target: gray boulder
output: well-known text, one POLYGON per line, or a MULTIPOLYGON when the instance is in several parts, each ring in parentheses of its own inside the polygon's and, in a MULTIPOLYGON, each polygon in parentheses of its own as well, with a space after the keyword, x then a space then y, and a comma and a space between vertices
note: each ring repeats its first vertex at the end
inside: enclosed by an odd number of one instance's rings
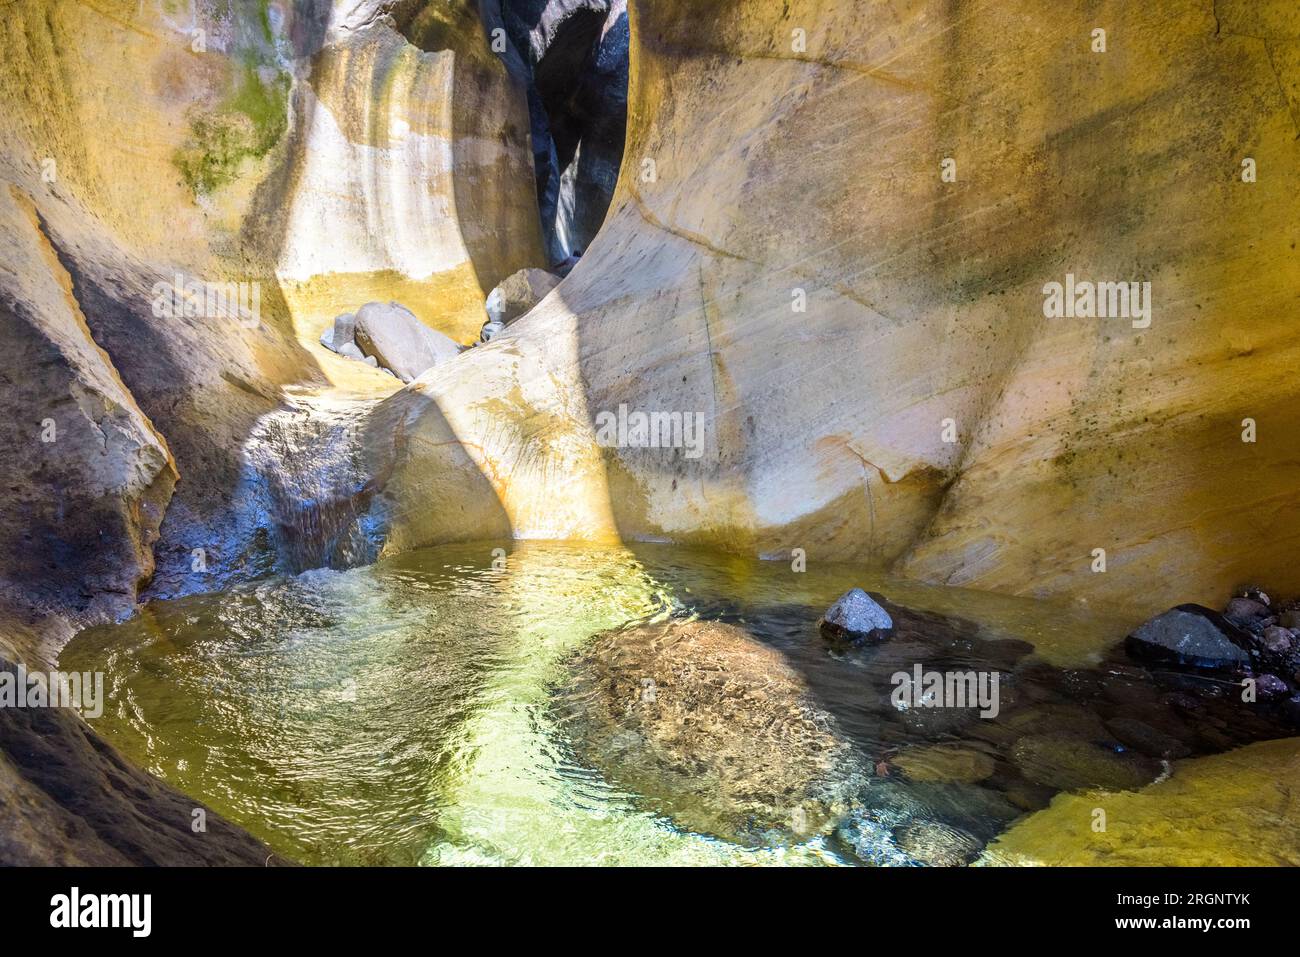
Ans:
POLYGON ((480 340, 481 343, 487 343, 506 329, 505 323, 497 321, 490 321, 485 323, 481 331, 480 340))
POLYGON ((385 303, 374 302, 365 304, 356 314, 356 343, 365 355, 373 357, 381 367, 388 369, 404 382, 412 381, 430 368, 456 357, 461 351, 459 345, 443 334, 426 326, 409 310, 395 302, 385 303))
POLYGON ((876 598, 859 588, 854 588, 837 599, 817 625, 824 636, 833 640, 854 642, 868 640, 884 640, 893 629, 894 624, 890 615, 876 598))
POLYGON ((1290 629, 1275 625, 1264 628, 1262 639, 1262 643, 1267 650, 1278 655, 1288 655, 1292 652, 1295 645, 1295 639, 1290 629))
POLYGON ((1135 657, 1162 664, 1188 666, 1196 668, 1237 673, 1249 670, 1251 663, 1250 636, 1213 610, 1194 604, 1183 604, 1150 619, 1126 638, 1126 650, 1135 657))
POLYGON ((375 364, 372 357, 367 357, 354 341, 347 341, 338 346, 335 350, 339 355, 349 358, 361 361, 370 360, 370 364, 375 364))
POLYGON ((326 348, 345 357, 361 360, 366 358, 355 342, 355 330, 356 324, 354 314, 346 313, 335 318, 333 325, 323 332, 320 338, 320 343, 326 348))
POLYGON ((335 342, 340 344, 355 341, 356 317, 354 313, 345 313, 335 317, 333 328, 333 338, 335 342))
POLYGON ((529 268, 514 273, 492 290, 487 299, 485 307, 489 317, 489 322, 499 322, 507 325, 530 310, 561 282, 558 276, 541 269, 529 268))

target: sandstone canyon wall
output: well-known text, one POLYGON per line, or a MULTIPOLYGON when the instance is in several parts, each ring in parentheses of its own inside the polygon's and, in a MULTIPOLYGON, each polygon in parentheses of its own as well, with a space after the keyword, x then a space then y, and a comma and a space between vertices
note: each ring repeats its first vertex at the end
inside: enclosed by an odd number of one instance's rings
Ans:
MULTIPOLYGON (((46 668, 76 627, 133 613, 138 598, 215 589, 265 569, 265 544, 249 536, 242 449, 259 421, 282 405, 285 384, 391 392, 397 380, 329 354, 314 341, 342 300, 352 309, 369 298, 406 300, 428 324, 471 339, 483 321, 483 297, 499 279, 542 258, 522 93, 486 49, 477 14, 465 4, 406 4, 19 0, 6 6, 0 36, 5 69, 0 78, 0 384, 6 506, 0 520, 0 666, 46 668), (246 291, 244 312, 212 311, 211 288, 246 291)), ((6 711, 0 717, 0 809, 11 824, 0 858, 28 863, 265 863, 266 848, 215 816, 205 836, 190 832, 191 800, 127 765, 72 714, 6 711)))
MULTIPOLYGON (((390 395, 365 423, 373 515, 389 550, 488 536, 667 539, 774 557, 863 561, 933 582, 1123 604, 1140 613, 1189 598, 1215 604, 1246 579, 1292 594, 1300 589, 1300 413, 1295 314, 1300 283, 1300 36, 1284 0, 1063 5, 1035 0, 633 0, 626 153, 608 216, 580 263, 557 289, 502 336, 390 395), (1151 320, 1045 318, 1043 286, 1067 278, 1151 283, 1151 320), (620 408, 691 414, 704 425, 702 451, 609 448, 597 441, 596 416, 620 408)), ((334 314, 372 299, 399 299, 428 324, 467 342, 482 321, 482 297, 506 274, 545 262, 524 81, 487 48, 487 3, 347 0, 335 3, 18 0, 4 9, 0 126, 0 392, 5 396, 1 592, 5 660, 46 663, 76 625, 131 613, 139 597, 214 588, 259 569, 259 545, 241 533, 241 447, 291 384, 386 396, 397 382, 322 350, 314 340, 334 314), (252 324, 156 310, 157 288, 176 280, 258 284, 261 306, 252 324)), ((152 856, 90 805, 67 808, 33 742, 63 740, 70 767, 95 768, 108 795, 132 786, 95 737, 75 722, 36 729, 5 718, 0 792, 34 833, 71 834, 68 813, 100 837, 104 860, 233 859, 180 842, 152 856)), ((230 855, 251 861, 261 848, 232 836, 230 855)))
POLYGON ((376 414, 373 454, 398 463, 385 493, 392 549, 471 533, 462 523, 529 536, 670 538, 777 557, 803 547, 810 560, 861 559, 928 580, 1033 595, 1066 595, 1148 611, 1187 598, 1214 603, 1248 579, 1292 593, 1300 584, 1300 472, 1294 312, 1300 287, 1299 41, 1281 3, 1102 3, 1069 10, 1034 2, 756 2, 633 3, 629 140, 617 194, 605 226, 573 274, 504 337, 414 384, 376 414), (631 410, 692 412, 705 422, 705 454, 601 447, 594 418, 625 403, 631 410), (1151 283, 1152 319, 1045 318, 1044 284, 1077 280, 1151 283), (462 475, 471 459, 484 479, 421 509, 449 466, 462 475), (1093 52, 1095 29, 1106 30, 1106 52, 1093 52), (1247 157, 1259 171, 1255 183, 1241 178, 1247 157), (1106 572, 1095 572, 1095 549, 1106 550, 1106 572))

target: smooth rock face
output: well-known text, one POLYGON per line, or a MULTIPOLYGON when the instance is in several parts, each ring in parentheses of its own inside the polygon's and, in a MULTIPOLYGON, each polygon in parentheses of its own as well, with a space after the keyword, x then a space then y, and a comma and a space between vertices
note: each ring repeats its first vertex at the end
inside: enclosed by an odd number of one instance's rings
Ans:
POLYGON ((489 317, 489 322, 498 322, 506 325, 529 311, 560 283, 560 278, 544 270, 530 268, 516 272, 492 290, 487 299, 485 307, 489 317))
POLYGON ((1147 621, 1127 638, 1126 647, 1133 656, 1160 663, 1186 665, 1204 669, 1235 672, 1247 670, 1253 661, 1248 651, 1249 637, 1216 612, 1193 604, 1183 604, 1147 621))
POLYGON ((857 641, 884 640, 893 628, 893 619, 878 601, 860 588, 854 588, 839 598, 830 608, 818 624, 823 634, 834 640, 857 641))
POLYGON ((573 662, 574 679, 561 710, 579 755, 686 828, 746 843, 767 841, 772 834, 811 834, 831 824, 858 788, 863 774, 848 743, 838 735, 834 719, 815 704, 802 677, 775 651, 733 626, 706 620, 649 625, 599 636, 573 662))
POLYGON ((482 321, 482 299, 496 283, 529 263, 546 261, 534 190, 524 89, 492 52, 472 3, 393 4, 388 21, 372 9, 345 30, 335 30, 319 50, 300 61, 283 183, 268 200, 269 234, 280 237, 275 272, 297 320, 349 310, 365 301, 395 299, 409 304, 436 329, 465 344, 475 339, 482 321))
POLYGON ((178 474, 167 444, 124 383, 110 356, 93 339, 69 274, 28 197, 17 188, 0 188, 0 256, 6 267, 0 272, 0 392, 8 413, 0 417, 0 440, 8 450, 0 466, 4 505, 0 512, 0 594, 10 588, 22 593, 26 604, 88 620, 116 617, 132 609, 137 591, 154 571, 153 547, 178 474))
POLYGON ((786 24, 814 24, 805 56, 782 54, 772 31, 782 6, 759 0, 634 2, 627 162, 605 224, 562 289, 511 331, 511 367, 489 371, 494 350, 476 350, 425 399, 407 398, 412 460, 388 489, 410 545, 441 533, 414 506, 450 432, 471 446, 503 507, 536 534, 662 537, 756 554, 801 544, 812 558, 859 560, 929 581, 1027 595, 1080 596, 1153 614, 1193 595, 1205 603, 1226 599, 1238 582, 1260 579, 1285 594, 1300 592, 1300 522, 1293 517, 1300 464, 1286 443, 1242 443, 1240 421, 1250 415, 1279 435, 1300 434, 1293 384, 1300 348, 1280 319, 1294 306, 1293 198, 1300 193, 1292 103, 1299 67, 1283 57, 1274 68, 1259 36, 1285 37, 1278 4, 1219 3, 1221 30, 1199 2, 1122 6, 1107 33, 1128 37, 1124 64, 1077 41, 1096 27, 1087 9, 1018 0, 968 13, 927 0, 882 5, 792 0, 786 24), (708 427, 701 459, 598 446, 591 415, 623 403, 632 408, 699 411, 708 427), (1153 325, 1137 330, 1128 319, 1045 319, 1043 286, 1072 274, 1091 281, 1152 281, 1153 325), (1123 574, 1096 574, 1076 557, 1101 517, 1125 563, 1123 574), (1255 143, 1274 173, 1242 184, 1235 143, 1255 143), (1006 44, 1027 22, 1042 26, 1041 43, 1006 44), (965 175, 960 156, 981 156, 993 179, 965 175), (957 182, 944 182, 937 165, 945 155, 958 159, 957 182), (791 316, 792 287, 808 293, 807 313, 791 316), (1183 177, 1181 156, 1220 176, 1183 177), (1134 135, 1117 137, 1109 121, 1123 112, 1134 135), (935 229, 940 247, 917 242, 917 228, 935 229), (944 442, 938 422, 955 421, 957 442, 944 442), (653 179, 633 159, 657 158, 653 179), (1080 80, 1101 69, 1106 83, 1080 80))
POLYGON ((454 359, 460 352, 460 347, 448 337, 426 326, 409 310, 395 302, 366 304, 356 313, 356 342, 363 353, 376 359, 380 366, 388 369, 404 381, 409 382, 436 365, 454 359))

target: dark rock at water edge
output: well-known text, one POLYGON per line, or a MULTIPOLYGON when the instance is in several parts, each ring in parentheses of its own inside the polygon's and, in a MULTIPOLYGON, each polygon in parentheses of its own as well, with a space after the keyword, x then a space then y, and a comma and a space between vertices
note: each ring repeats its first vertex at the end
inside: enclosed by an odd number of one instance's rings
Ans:
POLYGON ((1195 604, 1183 604, 1146 621, 1126 638, 1126 649, 1135 657, 1158 663, 1232 673, 1243 673, 1249 670, 1252 663, 1249 636, 1218 613, 1195 604))
POLYGON ((894 628, 893 618, 881 603, 884 599, 872 595, 859 588, 854 588, 837 599, 818 623, 819 628, 824 636, 837 641, 857 642, 882 640, 888 637, 894 628))
MULTIPOLYGON (((0 711, 0 865, 41 866, 279 866, 287 863, 254 837, 206 808, 206 832, 194 833, 192 826, 198 802, 133 766, 88 727, 72 709, 51 707, 7 707, 0 711)), ((0 670, 15 672, 17 667, 0 658, 0 670)))

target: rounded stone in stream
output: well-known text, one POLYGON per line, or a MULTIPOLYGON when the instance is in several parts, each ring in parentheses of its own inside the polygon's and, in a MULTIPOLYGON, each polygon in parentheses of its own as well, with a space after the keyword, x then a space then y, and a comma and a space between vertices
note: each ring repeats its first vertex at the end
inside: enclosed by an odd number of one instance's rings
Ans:
POLYGON ((1027 780, 1066 791, 1094 788, 1110 790, 1133 790, 1149 784, 1159 776, 1161 768, 1157 762, 1131 752, 1117 753, 1082 739, 1061 734, 1029 735, 1019 741, 1012 750, 1013 761, 1027 780))
POLYGON ((1250 644, 1250 636, 1214 611, 1194 604, 1183 604, 1150 619, 1127 637, 1125 647, 1132 656, 1156 663, 1238 673, 1249 669, 1251 657, 1247 650, 1250 644))
POLYGON ((1266 673, 1258 676, 1255 680, 1255 690, 1259 700, 1276 700, 1290 695, 1291 690, 1287 683, 1275 675, 1266 673))
POLYGON ((1262 637, 1262 643, 1267 650, 1275 654, 1286 655, 1291 653, 1295 644, 1292 632, 1287 628, 1276 625, 1265 627, 1262 637))
POLYGON ((1265 618, 1272 614, 1269 604, 1250 597, 1235 597, 1229 601, 1224 610, 1224 614, 1229 617, 1243 619, 1250 619, 1265 618))
POLYGON ((766 844, 829 830, 848 809, 849 801, 869 775, 837 728, 835 720, 812 700, 806 682, 781 654, 735 626, 709 621, 674 621, 597 635, 572 661, 573 678, 556 704, 580 759, 602 771, 616 785, 640 796, 683 828, 746 844, 766 844))
POLYGON ((911 859, 930 866, 950 867, 965 866, 975 859, 983 847, 983 843, 967 832, 937 821, 915 820, 903 825, 894 831, 894 840, 898 847, 911 859))
POLYGON ((1192 752, 1191 747, 1186 743, 1137 719, 1126 717, 1118 717, 1106 722, 1106 729, 1118 740, 1125 745, 1151 757, 1162 759, 1175 759, 1189 756, 1192 752))
POLYGON ((978 750, 949 745, 911 748, 890 759, 890 763, 900 768, 909 780, 925 782, 976 783, 992 776, 996 768, 995 759, 978 750))
POLYGON ((372 302, 362 306, 356 315, 355 339, 363 354, 375 357, 379 365, 389 370, 405 382, 410 382, 432 367, 454 359, 460 352, 460 347, 447 336, 425 325, 410 310, 395 302, 372 302))
POLYGON ((877 599, 860 588, 853 588, 840 597, 828 610, 825 615, 817 624, 823 635, 833 640, 854 642, 885 639, 894 628, 893 619, 877 599))

